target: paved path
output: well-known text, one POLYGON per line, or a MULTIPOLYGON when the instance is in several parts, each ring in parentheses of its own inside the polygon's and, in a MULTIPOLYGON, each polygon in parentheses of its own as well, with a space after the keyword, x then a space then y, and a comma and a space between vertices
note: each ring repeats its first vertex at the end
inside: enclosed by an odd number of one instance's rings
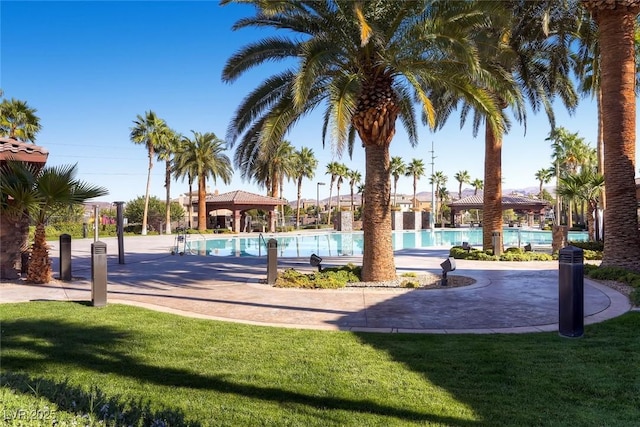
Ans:
MULTIPOLYGON (((474 278, 476 283, 467 287, 424 290, 385 290, 366 288, 335 290, 306 290, 273 288, 259 282, 266 277, 266 258, 171 255, 174 236, 137 236, 124 238, 125 264, 119 264, 117 239, 106 238, 108 258, 108 303, 130 304, 187 316, 272 326, 335 330, 421 333, 520 333, 558 330, 558 262, 487 262, 458 260, 455 274, 474 278)), ((46 285, 0 284, 0 302, 16 302, 36 300, 91 300, 91 238, 72 241, 72 272, 74 279, 70 282, 56 282, 46 285)), ((627 297, 607 287, 585 279, 584 294, 585 324, 595 323, 618 316, 630 310, 631 306, 627 297)), ((413 249, 396 251, 396 264, 399 273, 406 271, 441 273, 440 263, 447 257, 448 251, 441 249, 413 249)), ((307 258, 280 258, 279 268, 291 267, 312 271, 307 258)), ((361 257, 337 257, 324 259, 324 265, 341 265, 350 262, 361 263, 361 257)), ((58 275, 58 243, 52 243, 54 275, 58 275)))

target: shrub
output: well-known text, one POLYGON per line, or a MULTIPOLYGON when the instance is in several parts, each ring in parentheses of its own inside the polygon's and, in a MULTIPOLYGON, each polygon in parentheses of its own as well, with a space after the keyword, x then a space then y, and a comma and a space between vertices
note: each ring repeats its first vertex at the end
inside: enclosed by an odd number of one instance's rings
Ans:
POLYGON ((407 280, 403 280, 400 285, 401 287, 406 288, 416 288, 420 287, 420 284, 418 282, 414 281, 407 280))
POLYGON ((640 273, 633 272, 619 267, 597 267, 589 264, 585 264, 584 269, 584 274, 588 277, 598 280, 610 280, 624 283, 635 288, 630 295, 631 303, 637 306, 640 306, 640 273))
POLYGON ((315 288, 320 289, 332 289, 343 288, 349 283, 360 281, 360 277, 361 267, 350 264, 340 267, 334 267, 323 269, 321 272, 308 274, 301 273, 293 269, 288 269, 283 272, 278 274, 275 285, 277 287, 302 288, 311 289, 315 288))
POLYGON ((493 251, 483 251, 475 249, 468 251, 459 246, 455 246, 451 248, 449 256, 450 256, 456 259, 465 259, 487 261, 546 261, 553 260, 553 257, 549 254, 537 252, 525 252, 522 248, 512 247, 507 249, 500 257, 493 255, 493 251))

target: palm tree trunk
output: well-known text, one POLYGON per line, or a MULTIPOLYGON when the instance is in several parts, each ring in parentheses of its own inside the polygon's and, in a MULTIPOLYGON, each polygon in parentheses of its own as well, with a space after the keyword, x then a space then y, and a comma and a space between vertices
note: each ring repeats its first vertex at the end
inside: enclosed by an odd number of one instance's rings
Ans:
POLYGON ((26 214, 16 218, 4 216, 0 219, 0 279, 15 279, 19 277, 18 273, 19 269, 16 267, 22 262, 22 255, 27 249, 27 244, 29 228, 29 218, 26 214))
POLYGON ((417 177, 418 176, 414 175, 413 184, 413 210, 415 211, 417 207, 417 177))
POLYGON ((42 284, 49 283, 52 277, 51 262, 49 256, 48 248, 46 240, 45 227, 44 223, 38 223, 35 230, 34 241, 31 253, 27 275, 27 281, 37 284, 42 284))
POLYGON ((331 218, 332 198, 332 193, 334 181, 332 180, 331 179, 330 188, 329 200, 328 207, 327 224, 328 226, 331 222, 331 218))
POLYGON ((501 159, 502 139, 502 135, 495 135, 490 125, 487 122, 485 130, 485 165, 484 178, 485 182, 483 196, 483 250, 502 251, 502 176, 501 159), (493 232, 500 232, 499 248, 493 248, 493 232))
POLYGON ((297 191, 297 198, 296 219, 296 228, 299 229, 300 227, 300 208, 301 192, 302 178, 298 178, 297 191))
POLYGON ((596 20, 599 27, 599 35, 602 75, 601 80, 603 120, 605 185, 607 198, 607 208, 604 215, 605 240, 602 265, 623 267, 640 272, 640 235, 637 212, 637 202, 635 194, 635 172, 636 118, 634 30, 636 18, 639 9, 637 4, 632 7, 621 7, 613 9, 599 10, 596 20))
POLYGON ((170 194, 171 176, 171 164, 169 160, 166 160, 165 175, 166 200, 166 206, 165 219, 166 223, 165 230, 166 234, 171 234, 171 213, 170 208, 171 198, 170 194))
POLYGON ((147 180, 145 196, 145 200, 143 214, 142 230, 141 233, 143 235, 147 235, 148 217, 148 212, 150 189, 151 172, 153 165, 153 155, 152 151, 149 151, 148 175, 147 180))
POLYGON ((207 229, 207 221, 206 202, 206 179, 204 175, 200 175, 198 178, 198 230, 202 232, 207 229))
MULTIPOLYGON (((598 173, 604 176, 605 171, 604 166, 604 145, 603 124, 602 101, 602 90, 600 86, 599 86, 596 93, 597 107, 598 125, 597 136, 598 134, 597 147, 597 153, 598 173)), ((600 200, 600 209, 606 209, 606 204, 605 189, 603 188, 600 200)))
POLYGON ((381 145, 371 144, 366 147, 366 172, 365 185, 367 202, 364 206, 363 217, 364 242, 363 255, 362 277, 363 281, 381 281, 394 279, 396 274, 393 254, 390 206, 390 198, 391 188, 389 169, 390 159, 388 145, 381 145))

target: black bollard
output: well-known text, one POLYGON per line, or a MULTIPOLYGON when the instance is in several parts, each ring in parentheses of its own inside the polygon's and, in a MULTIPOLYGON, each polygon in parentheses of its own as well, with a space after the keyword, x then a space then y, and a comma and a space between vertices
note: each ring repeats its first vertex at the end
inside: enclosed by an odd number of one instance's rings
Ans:
POLYGON ((271 285, 275 284, 277 277, 277 240, 272 238, 267 241, 267 284, 271 285))
POLYGON ((72 277, 71 268, 71 236, 68 234, 62 234, 59 238, 60 249, 59 260, 60 276, 60 280, 65 281, 71 281, 72 277))
POLYGON ((559 250, 559 334, 566 337, 581 337, 584 333, 584 279, 583 250, 573 246, 568 246, 559 250))
POLYGON ((92 289, 92 305, 96 307, 101 307, 107 305, 107 246, 105 242, 97 241, 91 245, 91 250, 92 262, 91 267, 92 289))

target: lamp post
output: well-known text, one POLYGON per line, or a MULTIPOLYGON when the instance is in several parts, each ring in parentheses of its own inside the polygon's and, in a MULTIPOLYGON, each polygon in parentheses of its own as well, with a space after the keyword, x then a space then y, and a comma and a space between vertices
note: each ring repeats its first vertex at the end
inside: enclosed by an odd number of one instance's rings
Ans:
POLYGON ((316 229, 320 228, 319 227, 320 218, 319 199, 319 189, 321 185, 323 186, 326 184, 323 182, 318 182, 317 185, 317 194, 316 213, 316 229))

